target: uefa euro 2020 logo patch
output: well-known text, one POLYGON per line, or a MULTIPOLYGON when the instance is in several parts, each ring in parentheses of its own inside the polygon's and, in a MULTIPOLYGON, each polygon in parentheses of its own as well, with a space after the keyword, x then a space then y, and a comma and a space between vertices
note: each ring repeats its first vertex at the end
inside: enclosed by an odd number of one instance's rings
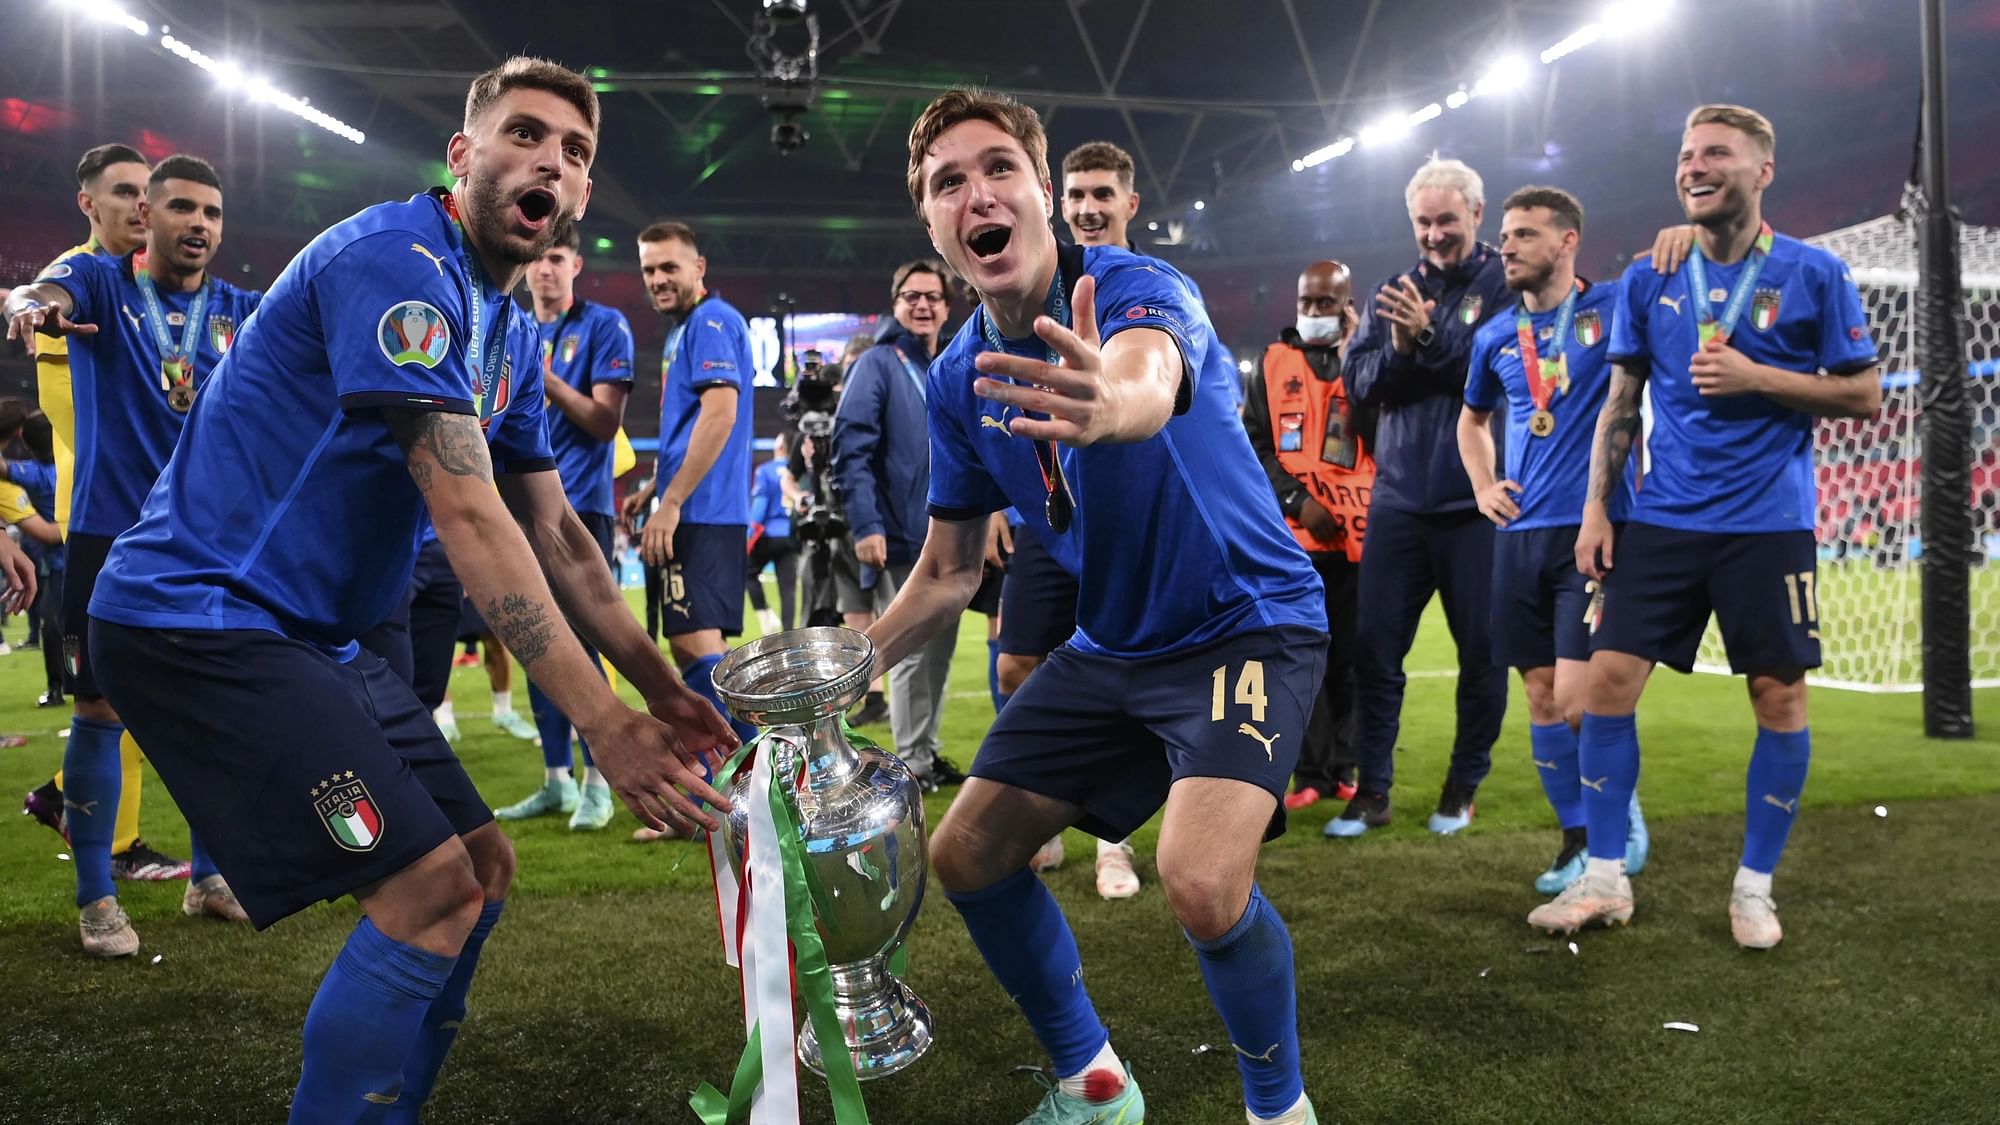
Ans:
POLYGON ((406 301, 391 306, 383 315, 378 325, 378 342, 384 355, 395 365, 415 363, 427 369, 435 368, 444 358, 450 341, 450 329, 440 311, 430 304, 419 301, 406 301))
POLYGON ((364 784, 349 769, 314 785, 310 791, 315 800, 314 809, 337 844, 346 851, 367 852, 375 847, 382 835, 382 816, 364 784))

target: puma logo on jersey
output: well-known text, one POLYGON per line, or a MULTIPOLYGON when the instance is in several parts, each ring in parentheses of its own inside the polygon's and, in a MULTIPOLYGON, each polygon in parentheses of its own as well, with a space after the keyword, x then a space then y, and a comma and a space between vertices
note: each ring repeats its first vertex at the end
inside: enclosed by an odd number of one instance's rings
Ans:
POLYGON ((63 803, 65 808, 75 810, 87 816, 94 816, 94 806, 100 802, 95 800, 79 803, 65 797, 63 803))
POLYGON ((1249 722, 1239 724, 1238 733, 1248 735, 1260 743, 1265 749, 1267 756, 1267 760, 1274 760, 1272 746, 1282 736, 1282 732, 1271 735, 1267 738, 1258 731, 1249 722))
POLYGON ((1684 297, 1676 299, 1661 295, 1658 299, 1658 303, 1673 309, 1678 316, 1682 311, 1681 305, 1687 299, 1684 297))
POLYGON ((139 317, 132 312, 128 305, 121 305, 121 311, 128 319, 131 323, 135 332, 141 330, 141 321, 139 317))
POLYGON ((1796 797, 1789 801, 1781 801, 1771 794, 1766 794, 1762 798, 1763 802, 1779 809, 1789 814, 1795 814, 1795 810, 1798 799, 1796 797))
POLYGON ((1579 777, 1580 784, 1601 794, 1605 793, 1603 787, 1609 779, 1608 775, 1595 780, 1584 777, 1579 777))
POLYGON ((412 243, 410 249, 430 260, 436 268, 440 276, 445 275, 445 267, 440 257, 419 243, 412 243))
POLYGON ((1274 1061, 1273 1055, 1281 1044, 1275 1043, 1264 1052, 1257 1054, 1252 1053, 1232 1042, 1231 1046, 1239 1054, 1251 1060, 1269 1063, 1274 1061))
POLYGON ((999 419, 981 414, 980 419, 982 428, 992 428, 1000 431, 1004 434, 1011 436, 1011 432, 1006 423, 999 419))

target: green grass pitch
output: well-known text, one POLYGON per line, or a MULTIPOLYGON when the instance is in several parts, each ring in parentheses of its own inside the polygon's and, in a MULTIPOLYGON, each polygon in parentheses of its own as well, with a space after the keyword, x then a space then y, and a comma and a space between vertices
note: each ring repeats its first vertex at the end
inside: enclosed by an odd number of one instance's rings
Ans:
MULTIPOLYGON (((1994 970, 2000 906, 1992 826, 2000 817, 1999 691, 1979 693, 1985 738, 1953 744, 1922 739, 1918 697, 1814 694, 1815 763, 1776 892, 1788 936, 1772 953, 1746 954, 1730 942, 1726 914, 1752 726, 1741 681, 1660 673, 1642 705, 1643 795, 1656 842, 1630 930, 1582 934, 1574 952, 1523 924, 1556 838, 1530 765, 1518 688, 1473 827, 1456 838, 1429 837, 1422 824, 1440 784, 1453 721, 1450 675, 1413 677, 1403 720, 1394 827, 1350 843, 1320 837, 1330 803, 1292 815, 1290 833, 1267 849, 1260 878, 1294 936, 1306 1080, 1323 1122, 1964 1122, 2000 1120, 2000 990, 1994 970)), ((511 826, 521 870, 507 915, 486 952, 467 1021, 426 1120, 437 1122, 693 1122, 685 1097, 700 1081, 725 1082, 742 1045, 735 981, 720 957, 703 854, 691 846, 628 844, 634 821, 622 811, 609 832, 575 836, 554 820, 511 826)), ((59 839, 23 816, 0 823, 0 980, 9 1003, 0 1027, 0 1121, 94 1124, 282 1121, 297 1074, 299 1025, 316 983, 357 916, 350 902, 317 908, 263 933, 179 916, 180 884, 121 885, 144 945, 138 958, 93 964, 78 952, 70 867, 59 839)), ((1072 833, 1069 864, 1050 878, 1073 923, 1097 1004, 1145 1090, 1154 1125, 1241 1122, 1242 1106, 1225 1034, 1206 1001, 1194 961, 1151 876, 1152 829, 1138 836, 1146 889, 1131 902, 1105 903, 1094 895, 1087 839, 1072 833)), ((865 1089, 877 1125, 1011 1125, 1033 1105, 1039 1090, 1010 1068, 1044 1061, 1023 1023, 984 970, 950 907, 933 895, 917 925, 909 981, 937 1013, 939 1043, 913 1070, 865 1089)), ((0 657, 0 731, 28 734, 27 746, 0 751, 0 792, 14 799, 57 766, 65 717, 32 706, 42 677, 36 653, 0 657)), ((539 779, 539 754, 491 726, 484 674, 475 668, 453 676, 466 765, 494 805, 522 797, 539 779)), ((986 725, 984 618, 965 619, 943 729, 949 755, 967 764, 986 725)), ((148 777, 142 829, 151 843, 185 855, 186 831, 158 779, 148 777)), ((1443 672, 1454 660, 1434 609, 1408 667, 1443 672)), ((807 1122, 830 1122, 822 1091, 809 1082, 807 1122)), ((934 825, 950 793, 928 807, 934 825)))

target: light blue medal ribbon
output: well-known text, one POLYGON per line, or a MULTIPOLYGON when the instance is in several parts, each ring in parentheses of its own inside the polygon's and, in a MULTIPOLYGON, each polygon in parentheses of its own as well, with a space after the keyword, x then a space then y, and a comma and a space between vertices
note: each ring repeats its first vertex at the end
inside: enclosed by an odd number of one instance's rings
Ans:
POLYGON ((152 333, 161 357, 161 389, 168 393, 169 406, 184 414, 192 405, 194 394, 194 364, 197 352, 200 328, 204 321, 212 280, 204 276, 203 282, 192 297, 177 351, 169 331, 165 312, 155 284, 141 254, 134 258, 133 271, 152 333))
POLYGON ((927 399, 924 372, 899 346, 892 344, 892 348, 915 386, 920 399, 927 399))
POLYGON ((469 335, 466 365, 472 370, 476 417, 483 422, 489 421, 494 404, 491 400, 497 387, 501 363, 505 353, 505 340, 510 302, 503 304, 494 332, 488 337, 485 324, 483 268, 468 249, 463 229, 453 208, 446 212, 453 217, 457 248, 469 289, 469 335))
MULTIPOLYGON (((1054 441, 1034 443, 1034 450, 1046 490, 1045 515, 1052 532, 1063 533, 1070 525, 1076 505, 1061 465, 1060 452, 1054 441)), ((1067 329, 1070 322, 1063 272, 1059 261, 1045 303, 1045 313, 1067 329)), ((987 310, 982 306, 979 314, 982 336, 989 350, 1006 353, 1004 342, 987 310)), ((1060 355, 1044 342, 1045 361, 1052 366, 1060 365, 1060 355)))
POLYGON ((1753 245, 1742 272, 1727 300, 1722 319, 1718 322, 1714 314, 1706 275, 1705 260, 1698 241, 1690 247, 1687 265, 1697 314, 1699 343, 1703 345, 1718 334, 1727 343, 1754 290, 1755 283, 1774 241, 1773 230, 1765 223, 1753 245))

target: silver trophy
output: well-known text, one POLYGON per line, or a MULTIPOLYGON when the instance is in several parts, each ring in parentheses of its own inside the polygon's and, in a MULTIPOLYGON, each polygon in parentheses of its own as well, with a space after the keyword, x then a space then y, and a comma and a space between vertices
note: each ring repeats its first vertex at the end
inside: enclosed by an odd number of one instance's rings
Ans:
MULTIPOLYGON (((843 731, 840 717, 865 694, 873 673, 874 647, 864 634, 844 628, 815 627, 770 635, 733 650, 713 671, 715 691, 737 718, 765 729, 761 743, 783 785, 804 773, 791 794, 808 865, 816 879, 815 921, 830 963, 835 1007, 857 1075, 863 1081, 897 1073, 923 1055, 934 1039, 932 1015, 921 999, 887 971, 887 960, 905 939, 923 899, 927 874, 926 823, 919 785, 901 760, 862 737, 843 731)), ((726 794, 734 810, 724 821, 724 842, 740 879, 747 857, 748 808, 763 795, 751 793, 748 769, 736 775, 726 794)), ((796 1053, 805 1066, 824 1076, 820 1045, 809 1021, 801 1020, 796 1053)))

